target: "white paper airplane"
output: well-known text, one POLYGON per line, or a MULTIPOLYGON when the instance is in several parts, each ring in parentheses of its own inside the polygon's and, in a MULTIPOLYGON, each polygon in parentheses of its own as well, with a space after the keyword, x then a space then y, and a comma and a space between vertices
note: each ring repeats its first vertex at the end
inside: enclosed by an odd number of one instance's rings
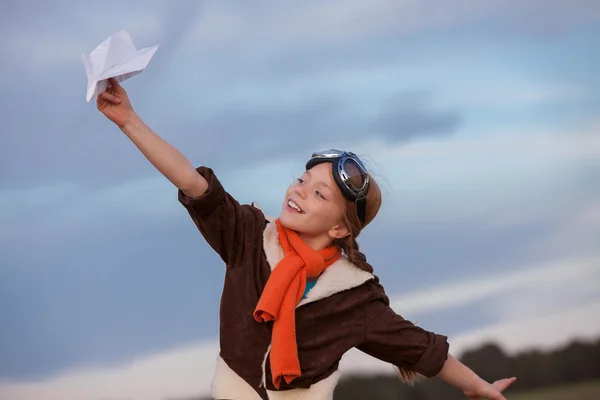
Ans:
POLYGON ((107 38, 101 43, 88 55, 82 54, 88 81, 86 101, 89 102, 101 93, 108 87, 108 78, 115 78, 117 82, 121 82, 143 71, 146 67, 158 48, 158 45, 137 50, 132 41, 129 34, 124 29, 107 38))

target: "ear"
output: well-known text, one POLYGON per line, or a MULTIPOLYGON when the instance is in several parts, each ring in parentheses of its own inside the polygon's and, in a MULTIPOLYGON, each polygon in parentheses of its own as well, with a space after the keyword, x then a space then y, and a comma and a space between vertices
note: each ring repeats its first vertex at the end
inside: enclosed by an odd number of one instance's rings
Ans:
POLYGON ((330 229, 328 232, 329 237, 333 240, 338 239, 344 238, 350 234, 350 230, 343 224, 339 224, 330 229))

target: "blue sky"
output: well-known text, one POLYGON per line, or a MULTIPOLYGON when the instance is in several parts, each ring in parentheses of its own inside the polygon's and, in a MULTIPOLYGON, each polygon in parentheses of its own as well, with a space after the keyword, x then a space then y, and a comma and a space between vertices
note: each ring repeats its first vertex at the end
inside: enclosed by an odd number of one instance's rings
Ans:
MULTIPOLYGON (((284 191, 312 151, 337 146, 365 155, 386 194, 380 215, 358 240, 396 304, 396 310, 468 345, 478 332, 498 332, 498 339, 517 347, 508 325, 538 317, 585 318, 585 311, 600 312, 599 256, 600 218, 600 89, 598 39, 600 35, 600 5, 593 1, 459 1, 336 1, 301 3, 220 1, 98 3, 52 2, 29 11, 24 3, 11 3, 2 16, 0 49, 3 54, 0 107, 3 124, 0 145, 0 397, 24 399, 39 389, 64 399, 73 394, 59 385, 89 370, 120 371, 134 361, 201 348, 213 358, 223 269, 217 256, 205 244, 176 198, 176 191, 85 98, 86 79, 81 56, 119 29, 127 29, 138 47, 161 45, 146 71, 124 83, 140 116, 153 128, 197 164, 212 166, 229 191, 242 202, 257 201, 268 214, 277 215, 284 191), (476 290, 484 282, 492 282, 489 290, 476 290), (418 305, 431 300, 430 308, 418 305)), ((174 393, 206 389, 197 382, 176 382, 167 387, 174 393)), ((98 394, 96 384, 82 378, 75 386, 98 394)), ((548 339, 548 343, 582 333, 576 329, 548 339)), ((136 390, 133 379, 113 390, 136 390)))

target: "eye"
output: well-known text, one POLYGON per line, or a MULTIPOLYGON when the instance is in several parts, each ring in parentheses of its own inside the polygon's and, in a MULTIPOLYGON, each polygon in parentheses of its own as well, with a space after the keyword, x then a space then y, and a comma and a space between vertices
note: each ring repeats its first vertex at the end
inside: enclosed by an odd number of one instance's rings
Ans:
POLYGON ((323 196, 321 192, 317 191, 316 190, 316 195, 321 198, 325 200, 325 197, 323 196))
POLYGON ((298 178, 297 181, 297 183, 302 184, 304 183, 304 180, 302 178, 298 178))

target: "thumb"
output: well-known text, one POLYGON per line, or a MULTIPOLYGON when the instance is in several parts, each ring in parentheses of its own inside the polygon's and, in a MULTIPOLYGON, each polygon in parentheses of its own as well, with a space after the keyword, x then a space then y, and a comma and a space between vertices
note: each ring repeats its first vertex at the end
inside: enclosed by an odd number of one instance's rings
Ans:
POLYGON ((503 391, 513 383, 516 381, 516 377, 512 377, 512 378, 498 380, 493 383, 493 386, 501 392, 503 391))
POLYGON ((122 87, 117 81, 114 77, 110 78, 109 77, 108 81, 110 85, 114 92, 119 93, 124 93, 124 91, 122 87))

